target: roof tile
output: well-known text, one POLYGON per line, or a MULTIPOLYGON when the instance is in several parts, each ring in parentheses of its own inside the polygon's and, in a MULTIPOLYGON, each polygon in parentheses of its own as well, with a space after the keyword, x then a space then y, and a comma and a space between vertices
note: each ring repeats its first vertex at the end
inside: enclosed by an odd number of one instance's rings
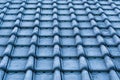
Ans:
POLYGON ((120 80, 120 40, 120 0, 2 0, 0 3, 0 20, 1 24, 0 27, 0 80, 120 80))

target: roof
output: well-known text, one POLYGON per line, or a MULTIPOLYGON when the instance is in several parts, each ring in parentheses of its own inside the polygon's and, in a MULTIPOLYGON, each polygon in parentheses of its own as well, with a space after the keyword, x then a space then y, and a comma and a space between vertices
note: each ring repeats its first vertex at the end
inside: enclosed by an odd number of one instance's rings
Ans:
POLYGON ((84 1, 78 0, 42 0, 38 1, 36 0, 25 0, 27 1, 19 0, 1 0, 0 3, 0 80, 120 80, 120 0, 116 1, 108 0, 110 1, 102 0, 82 0, 84 1))

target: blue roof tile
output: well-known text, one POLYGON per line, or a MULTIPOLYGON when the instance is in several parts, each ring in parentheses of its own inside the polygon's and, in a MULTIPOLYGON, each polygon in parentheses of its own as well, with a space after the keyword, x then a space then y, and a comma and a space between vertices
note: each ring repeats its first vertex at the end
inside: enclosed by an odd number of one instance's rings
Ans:
POLYGON ((120 0, 2 0, 0 3, 0 61, 0 80, 120 80, 120 0))

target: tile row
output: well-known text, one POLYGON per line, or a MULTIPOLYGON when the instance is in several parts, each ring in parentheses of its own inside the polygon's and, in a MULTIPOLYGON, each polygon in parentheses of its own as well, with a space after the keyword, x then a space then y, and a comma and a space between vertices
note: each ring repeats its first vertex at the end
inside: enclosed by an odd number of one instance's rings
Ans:
MULTIPOLYGON (((63 10, 61 9, 66 9, 67 10, 68 9, 67 2, 64 4, 58 4, 58 9, 63 10)), ((15 3, 9 6, 10 9, 19 9, 20 8, 20 4, 22 3, 17 4, 15 3)), ((27 9, 36 9, 37 5, 36 7, 37 2, 36 4, 31 4, 27 3, 26 8, 27 9)), ((41 8, 46 9, 52 9, 53 8, 52 4, 50 4, 46 3, 48 4, 43 4, 41 8)), ((112 10, 113 8, 109 5, 111 4, 104 4, 106 5, 100 4, 104 6, 101 7, 105 10, 112 10)), ((74 8, 78 10, 79 9, 84 9, 83 4, 73 4, 75 5, 74 8)), ((93 4, 89 6, 91 7, 89 8, 95 9, 96 9, 96 8, 95 4, 93 4)), ((0 9, 3 9, 5 4, 0 4, 0 9)), ((118 8, 120 8, 120 4, 116 6, 118 6, 118 8)))
MULTIPOLYGON (((38 37, 38 43, 35 43, 39 46, 53 46, 54 44, 54 37, 46 36, 48 37, 43 36, 45 37, 42 36, 40 37, 38 37)), ((96 37, 82 37, 82 44, 85 46, 99 46, 101 44, 96 37)), ((28 37, 24 36, 21 36, 16 38, 16 43, 15 41, 14 45, 22 45, 20 46, 29 45, 27 46, 31 45, 31 40, 34 40, 33 37, 27 36, 28 37)), ((72 45, 70 46, 76 46, 77 42, 76 41, 77 37, 75 40, 75 37, 59 37, 60 39, 60 43, 58 44, 68 46, 72 45)), ((114 36, 112 37, 106 37, 102 38, 104 39, 104 44, 108 46, 116 46, 120 44, 120 40, 119 37, 114 36)), ((10 38, 13 39, 11 37, 9 38, 10 37, 1 36, 0 39, 0 45, 6 45, 10 42, 7 41, 10 41, 10 38)))
MULTIPOLYGON (((20 26, 18 27, 23 28, 33 28, 34 26, 34 21, 29 21, 25 20, 27 21, 23 20, 25 21, 21 22, 20 26)), ((46 21, 40 21, 40 26, 39 24, 40 28, 53 28, 53 21, 49 21, 45 20, 46 21)), ((5 21, 1 23, 0 27, 3 28, 14 28, 15 21, 12 21, 8 20, 10 21, 5 21)), ((78 22, 79 24, 78 23, 79 26, 77 27, 82 28, 92 28, 94 27, 90 25, 92 24, 88 21, 80 21, 78 22)), ((73 28, 72 24, 70 23, 72 22, 66 21, 59 21, 59 24, 60 28, 73 28)), ((107 24, 103 21, 99 21, 98 23, 97 21, 97 25, 99 25, 98 28, 103 28, 104 29, 109 28, 105 25, 107 24)), ((120 26, 120 21, 116 21, 114 22, 114 21, 110 23, 114 26, 113 27, 118 29, 119 27, 120 29, 119 24, 120 26)))
POLYGON ((111 66, 107 66, 111 63, 113 64, 113 68, 116 70, 120 71, 120 67, 119 64, 120 66, 119 60, 120 62, 120 58, 111 58, 106 56, 105 58, 99 58, 95 57, 94 59, 94 57, 88 58, 87 59, 83 57, 77 58, 61 58, 57 57, 51 58, 36 58, 36 59, 31 56, 28 58, 19 58, 13 57, 15 58, 9 58, 5 56, 6 57, 0 58, 0 69, 4 69, 5 65, 7 64, 4 64, 8 61, 6 70, 11 71, 24 71, 28 69, 31 69, 32 66, 34 66, 34 68, 32 68, 33 70, 40 71, 51 71, 57 68, 63 71, 80 71, 84 69, 87 69, 88 67, 88 70, 93 71, 108 71, 112 69, 112 66, 111 69, 109 67, 111 66), (58 65, 59 63, 60 67, 56 67, 56 65, 58 65), (60 62, 59 60, 60 58, 60 62), (93 65, 94 64, 96 65, 93 65))
MULTIPOLYGON (((50 17, 53 13, 52 12, 52 7, 51 9, 41 8, 41 14, 43 15, 47 15, 45 16, 50 15, 50 17)), ((34 9, 28 9, 30 8, 26 9, 23 13, 27 16, 27 15, 32 17, 36 12, 36 10, 34 9)), ((19 11, 17 10, 20 8, 16 9, 12 8, 14 9, 9 9, 6 13, 7 15, 16 16, 19 11)), ((68 16, 69 15, 69 11, 68 10, 70 9, 58 9, 58 14, 62 16, 63 14, 63 16, 66 15, 68 16)), ((104 10, 104 13, 108 15, 109 16, 111 16, 109 18, 113 16, 113 17, 118 15, 117 14, 114 10, 104 10)), ((75 11, 76 15, 81 16, 79 15, 85 16, 86 14, 85 9, 76 9, 75 11)), ((95 18, 100 17, 98 16, 100 12, 96 9, 92 9, 93 14, 97 17, 95 18)), ((0 9, 1 11, 4 9, 0 9)), ((120 12, 120 11, 119 10, 119 12, 120 12)), ((34 18, 33 17, 33 19, 34 19, 34 18)))
MULTIPOLYGON (((48 46, 40 46, 42 47, 37 47, 36 51, 35 55, 36 53, 36 57, 53 57, 54 55, 54 48, 51 46, 52 47, 48 46)), ((80 53, 79 55, 79 49, 76 47, 71 47, 73 46, 67 47, 63 47, 65 46, 61 47, 60 51, 61 53, 60 55, 63 57, 79 57, 80 53)), ((30 48, 29 46, 15 46, 12 52, 11 51, 11 56, 14 57, 28 57, 30 48)), ((83 47, 84 51, 84 56, 89 57, 104 57, 104 56, 100 48, 101 47, 93 47, 89 46, 91 47, 85 46, 87 47, 83 47)), ((108 50, 110 55, 113 57, 120 57, 120 49, 119 51, 120 47, 107 47, 108 50)), ((4 53, 4 52, 6 48, 5 46, 0 46, 0 57, 3 57, 4 53)))
MULTIPOLYGON (((60 34, 59 32, 60 38, 68 37, 72 37, 70 38, 74 37, 75 33, 74 35, 74 29, 70 28, 60 28, 59 31, 60 29, 60 34)), ((81 28, 79 34, 80 36, 85 37, 91 37, 91 38, 96 36, 96 34, 95 34, 93 29, 91 28, 81 28)), ((48 37, 53 37, 54 35, 53 30, 55 29, 49 28, 40 28, 38 35, 39 36, 46 37, 50 38, 48 37)), ((33 28, 20 28, 17 35, 19 37, 25 36, 31 38, 31 37, 33 34, 33 28)), ((4 36, 4 37, 9 38, 9 37, 11 34, 13 29, 11 28, 2 28, 0 29, 1 35, 0 33, 0 38, 4 36)), ((105 28, 107 29, 99 29, 101 33, 101 34, 103 37, 104 38, 113 36, 113 34, 111 32, 110 27, 109 29, 105 28)), ((120 36, 120 29, 115 29, 117 35, 120 36)))
MULTIPOLYGON (((0 80, 13 80, 13 79, 16 80, 25 80, 23 79, 28 80, 26 79, 33 80, 56 80, 57 77, 57 80, 86 80, 84 79, 93 80, 97 80, 95 79, 104 80, 108 80, 113 79, 111 80, 117 79, 119 80, 120 74, 120 72, 111 71, 109 72, 92 72, 88 73, 87 71, 79 72, 57 72, 59 71, 51 72, 33 72, 29 71, 25 72, 9 72, 5 73, 7 75, 2 79, 2 75, 1 74, 0 80), (28 77, 29 76, 31 77, 28 77)), ((1 71, 0 71, 1 72, 0 74, 4 73, 5 72, 1 71)))
MULTIPOLYGON (((35 15, 34 14, 32 15, 23 15, 22 19, 20 20, 22 20, 21 23, 22 25, 23 22, 30 21, 31 23, 34 22, 35 18, 34 20, 35 15)), ((1 19, 5 22, 10 21, 15 21, 17 17, 17 13, 16 15, 11 14, 13 15, 4 15, 3 19, 1 19)), ((52 24, 53 19, 53 15, 51 14, 52 15, 46 14, 43 15, 43 13, 40 18, 40 21, 51 21, 52 24)), ((71 18, 69 14, 65 15, 58 15, 58 18, 60 22, 64 21, 68 22, 71 21, 71 18)), ((89 22, 89 19, 87 15, 77 15, 77 18, 78 22, 84 22, 82 21, 89 22)), ((116 15, 111 15, 113 16, 108 16, 108 18, 112 23, 112 21, 115 22, 120 22, 120 18, 116 15)), ((96 17, 94 19, 98 22, 104 21, 102 20, 104 19, 100 16, 98 15, 93 17, 96 17)), ((25 10, 27 11, 25 12, 31 12, 29 11, 25 10)), ((12 11, 12 10, 10 12, 14 13, 12 11)), ((63 11, 65 14, 64 10, 63 11)), ((48 12, 47 10, 46 12, 48 12)))

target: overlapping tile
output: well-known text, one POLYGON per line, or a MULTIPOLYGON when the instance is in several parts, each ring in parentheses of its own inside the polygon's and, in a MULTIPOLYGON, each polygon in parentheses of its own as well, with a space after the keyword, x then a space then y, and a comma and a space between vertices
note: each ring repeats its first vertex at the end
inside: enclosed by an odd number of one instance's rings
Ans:
POLYGON ((120 1, 114 0, 74 0, 8 0, 2 0, 0 3, 0 43, 0 80, 98 80, 120 80, 120 40, 120 5, 120 1))

